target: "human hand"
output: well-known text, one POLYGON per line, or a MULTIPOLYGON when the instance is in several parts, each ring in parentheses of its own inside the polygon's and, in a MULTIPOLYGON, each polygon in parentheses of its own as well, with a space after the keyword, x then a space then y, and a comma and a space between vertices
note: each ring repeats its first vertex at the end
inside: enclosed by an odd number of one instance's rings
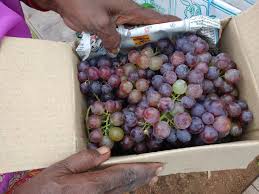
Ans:
POLYGON ((55 11, 60 14, 66 24, 72 29, 78 32, 91 32, 99 36, 102 40, 105 48, 110 51, 117 50, 120 44, 120 36, 116 30, 116 26, 124 24, 133 25, 145 25, 179 20, 179 18, 172 16, 166 15, 162 15, 152 10, 142 8, 138 5, 132 0, 88 0, 41 0, 36 2, 42 7, 47 9, 51 9, 55 11))
POLYGON ((110 150, 104 146, 96 150, 84 150, 70 157, 47 168, 27 182, 18 187, 14 192, 14 194, 83 194, 103 194, 101 193, 110 194, 120 194, 126 192, 132 191, 141 186, 148 183, 152 184, 157 181, 157 175, 161 170, 161 164, 157 163, 121 164, 116 165, 102 169, 97 169, 98 166, 110 157, 110 150))

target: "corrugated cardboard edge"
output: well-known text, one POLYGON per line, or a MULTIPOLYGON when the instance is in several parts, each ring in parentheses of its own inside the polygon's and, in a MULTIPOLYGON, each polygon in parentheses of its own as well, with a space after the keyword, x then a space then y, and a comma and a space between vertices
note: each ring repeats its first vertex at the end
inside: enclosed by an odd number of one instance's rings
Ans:
POLYGON ((224 166, 224 170, 231 169, 237 169, 246 168, 251 161, 259 154, 259 141, 244 141, 240 142, 237 142, 203 146, 193 147, 171 150, 143 154, 117 158, 115 157, 104 163, 103 166, 108 166, 114 164, 124 163, 145 162, 158 162, 164 164, 164 168, 160 175, 162 176, 171 174, 182 173, 196 172, 209 171, 215 171, 222 170, 222 166, 224 166), (186 157, 188 154, 188 158, 186 157))

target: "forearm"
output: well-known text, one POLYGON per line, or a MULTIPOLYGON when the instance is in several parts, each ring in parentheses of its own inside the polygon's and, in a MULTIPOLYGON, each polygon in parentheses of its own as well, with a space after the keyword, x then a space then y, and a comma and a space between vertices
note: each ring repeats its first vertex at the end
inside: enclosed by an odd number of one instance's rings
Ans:
POLYGON ((47 11, 51 10, 55 11, 56 9, 55 1, 53 0, 22 0, 24 3, 33 8, 41 11, 47 11))

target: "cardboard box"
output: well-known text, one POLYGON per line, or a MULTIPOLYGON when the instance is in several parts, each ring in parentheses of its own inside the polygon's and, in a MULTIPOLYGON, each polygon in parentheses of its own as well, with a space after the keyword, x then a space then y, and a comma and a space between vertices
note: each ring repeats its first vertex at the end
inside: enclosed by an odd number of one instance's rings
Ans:
MULTIPOLYGON (((79 62, 70 45, 63 43, 39 40, 12 38, 6 38, 1 42, 0 49, 0 163, 0 173, 46 167, 86 147, 85 143, 84 124, 85 108, 84 100, 80 93, 77 78, 77 63, 79 62)), ((255 5, 249 10, 238 16, 222 21, 224 27, 221 41, 223 50, 231 55, 241 71, 242 77, 240 84, 241 97, 246 100, 255 117, 253 124, 245 132, 242 141, 222 144, 188 148, 112 158, 106 164, 137 162, 160 162, 165 163, 165 168, 161 175, 183 172, 211 171, 218 170, 240 168, 245 168, 259 153, 259 68, 257 64, 259 60, 259 24, 258 20, 259 14, 259 5, 255 5)))

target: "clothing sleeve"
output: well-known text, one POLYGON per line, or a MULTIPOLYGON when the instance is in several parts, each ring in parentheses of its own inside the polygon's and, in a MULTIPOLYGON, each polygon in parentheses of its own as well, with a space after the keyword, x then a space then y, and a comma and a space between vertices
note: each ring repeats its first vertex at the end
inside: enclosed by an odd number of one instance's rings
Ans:
POLYGON ((24 3, 33 8, 44 12, 49 11, 49 10, 44 9, 40 7, 40 6, 35 3, 35 0, 22 0, 24 3))

